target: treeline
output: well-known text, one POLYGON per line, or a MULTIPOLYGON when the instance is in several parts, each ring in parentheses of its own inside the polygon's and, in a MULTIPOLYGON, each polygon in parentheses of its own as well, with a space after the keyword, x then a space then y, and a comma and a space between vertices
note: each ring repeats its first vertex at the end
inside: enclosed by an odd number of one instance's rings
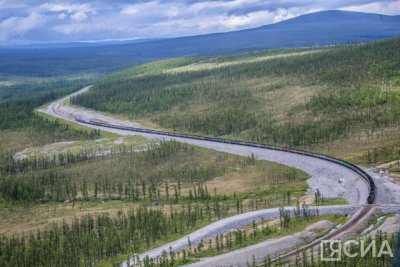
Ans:
MULTIPOLYGON (((224 204, 216 201, 211 205, 202 206, 189 204, 183 205, 176 209, 171 206, 169 214, 157 209, 143 207, 125 212, 119 211, 115 216, 104 213, 97 215, 84 215, 79 218, 74 218, 71 223, 63 222, 59 224, 54 223, 41 230, 34 232, 12 237, 0 236, 0 262, 5 266, 96 266, 100 260, 111 260, 117 256, 126 255, 127 259, 162 242, 169 240, 174 237, 188 233, 205 223, 226 215, 226 211, 221 208, 224 204)), ((193 246, 188 238, 189 249, 176 253, 170 253, 156 261, 147 259, 144 260, 144 266, 175 266, 175 260, 185 260, 193 256, 200 255, 207 247, 219 253, 243 246, 266 238, 276 231, 263 224, 260 230, 254 222, 252 230, 248 235, 244 230, 239 230, 222 235, 215 236, 215 244, 202 242, 193 246)), ((309 211, 307 207, 303 207, 298 213, 293 213, 294 220, 311 217, 315 215, 309 211)))
MULTIPOLYGON (((28 84, 22 83, 12 87, 16 93, 11 93, 8 97, 5 92, 0 102, 0 130, 19 131, 27 132, 31 137, 32 145, 40 145, 53 142, 75 139, 87 139, 96 138, 100 135, 98 131, 89 131, 73 129, 66 124, 62 124, 57 120, 53 120, 47 119, 35 113, 34 109, 48 102, 56 99, 62 96, 73 92, 82 87, 87 81, 78 80, 73 83, 69 82, 43 82, 32 86, 35 90, 31 90, 28 84), (53 86, 60 86, 65 84, 68 86, 55 88, 53 86)), ((5 146, 2 150, 7 150, 5 146)))
MULTIPOLYGON (((297 204, 297 207, 292 211, 280 207, 280 225, 268 225, 269 222, 263 219, 259 222, 253 221, 251 225, 225 233, 219 234, 212 238, 206 240, 202 240, 194 245, 188 237, 188 246, 184 249, 180 251, 164 251, 160 257, 156 258, 151 258, 147 257, 142 260, 144 267, 162 267, 176 266, 203 258, 226 253, 264 241, 276 237, 285 233, 289 235, 289 230, 300 225, 305 227, 312 222, 319 219, 319 215, 317 212, 310 210, 308 206, 304 204, 303 205, 297 204), (292 220, 293 226, 288 222, 292 220)), ((265 258, 265 262, 271 264, 273 256, 265 258)), ((140 260, 136 259, 137 263, 140 260)))
MULTIPOLYGON (((0 174, 4 174, 0 178, 0 197, 8 201, 60 201, 81 199, 86 201, 99 198, 108 199, 124 199, 132 201, 141 200, 147 200, 156 201, 160 200, 161 194, 160 184, 167 178, 172 179, 173 185, 166 181, 164 194, 169 200, 169 190, 177 201, 181 196, 181 178, 185 186, 204 181, 225 171, 215 166, 202 167, 185 165, 183 169, 173 168, 164 173, 158 172, 151 174, 138 171, 139 166, 145 170, 146 166, 156 166, 166 158, 175 157, 179 154, 188 156, 192 154, 193 147, 177 142, 163 142, 159 144, 153 144, 144 151, 138 153, 131 148, 122 148, 118 151, 101 156, 89 154, 61 154, 52 159, 38 159, 16 160, 12 158, 12 154, 7 154, 6 160, 0 161, 0 174), (77 173, 75 179, 68 175, 63 168, 53 168, 57 166, 64 166, 94 159, 95 163, 110 159, 117 160, 125 157, 125 164, 132 165, 128 173, 122 178, 117 179, 111 175, 89 179, 77 173), (136 169, 136 173, 131 172, 136 169)), ((200 184, 198 188, 194 187, 190 194, 190 199, 195 198, 199 195, 204 196, 206 190, 200 184)))
POLYGON ((365 164, 374 164, 390 162, 395 161, 400 159, 400 147, 390 147, 388 148, 382 148, 369 150, 360 157, 361 162, 365 164))
POLYGON ((52 165, 47 161, 43 163, 38 162, 33 159, 31 163, 20 163, 17 170, 0 173, 0 199, 9 202, 20 203, 39 202, 70 202, 74 204, 78 201, 100 201, 119 200, 142 203, 149 205, 172 204, 197 202, 202 203, 227 200, 227 206, 222 208, 239 213, 246 209, 255 210, 295 202, 307 189, 305 182, 307 175, 293 168, 272 164, 266 168, 259 166, 254 156, 230 159, 221 155, 210 155, 205 151, 195 151, 192 146, 183 143, 162 141, 159 145, 152 145, 145 151, 136 152, 131 149, 122 150, 117 153, 104 155, 100 157, 88 157, 72 156, 68 158, 62 158, 64 163, 52 165), (266 190, 257 190, 253 193, 240 192, 226 195, 207 186, 207 181, 213 178, 246 166, 254 168, 262 168, 266 185, 270 185, 266 190))
POLYGON ((71 224, 64 222, 60 224, 53 224, 34 233, 11 237, 0 236, 0 262, 2 266, 94 266, 103 259, 110 259, 121 254, 127 254, 131 255, 147 249, 161 241, 165 241, 174 236, 181 235, 193 230, 205 219, 212 216, 212 208, 208 211, 198 206, 184 205, 179 211, 171 209, 171 214, 167 215, 160 210, 141 208, 124 212, 120 211, 116 216, 105 214, 95 216, 85 215, 80 218, 74 218, 71 224))
MULTIPOLYGON (((284 260, 277 260, 272 256, 266 256, 262 262, 256 262, 254 257, 247 260, 247 267, 254 267, 258 266, 269 267, 281 266, 322 267, 351 267, 355 266, 366 267, 397 267, 400 261, 398 244, 399 240, 399 234, 389 236, 379 231, 374 238, 369 237, 363 238, 364 246, 361 245, 361 239, 357 240, 358 244, 352 244, 347 249, 347 254, 342 251, 340 260, 321 260, 319 252, 317 253, 313 250, 299 254, 289 263, 284 260), (389 253, 384 253, 378 257, 378 253, 382 246, 385 252, 389 249, 393 254, 393 258, 389 253), (370 242, 375 242, 375 250, 367 247, 370 242), (368 251, 362 256, 363 249, 368 251), (357 255, 352 257, 347 255, 357 255)), ((260 229, 253 221, 253 228, 251 232, 247 234, 244 230, 239 229, 233 232, 216 236, 214 240, 202 241, 196 246, 189 244, 189 249, 178 252, 166 251, 159 258, 155 259, 144 258, 143 262, 143 266, 148 267, 168 267, 179 266, 190 263, 199 257, 205 257, 225 253, 244 246, 253 244, 255 242, 259 242, 278 232, 277 230, 268 226, 263 224, 260 229)), ((297 217, 297 223, 304 223, 300 221, 310 219, 310 217, 297 217)), ((329 258, 330 253, 327 249, 325 256, 329 258)))
POLYGON ((101 77, 99 75, 87 74, 89 75, 75 76, 64 77, 44 78, 38 78, 20 77, 16 78, 10 77, 8 84, 6 81, 5 85, 0 85, 0 102, 4 102, 12 100, 19 100, 40 97, 49 94, 55 94, 59 96, 68 94, 76 90, 81 86, 92 83, 101 77))
MULTIPOLYGON (((190 232, 203 225, 226 216, 231 213, 227 200, 214 200, 206 202, 202 205, 188 203, 175 207, 170 206, 169 213, 162 209, 143 207, 126 212, 120 211, 115 215, 104 213, 97 215, 84 215, 79 218, 75 217, 71 222, 54 223, 41 230, 8 237, 0 235, 0 262, 5 266, 96 266, 102 260, 113 261, 117 255, 120 260, 122 255, 126 255, 126 259, 132 258, 134 254, 137 254, 164 242, 190 232)), ((244 246, 247 239, 254 241, 269 235, 275 231, 266 227, 261 231, 254 229, 253 233, 247 236, 243 231, 236 231, 234 241, 231 233, 226 235, 218 236, 219 252, 238 246, 244 246), (225 241, 230 243, 225 246, 225 241)), ((194 251, 184 251, 176 254, 176 259, 189 257, 202 252, 201 246, 205 243, 201 243, 196 246, 189 245, 194 251)), ((154 261, 144 260, 144 266, 156 266, 154 261)), ((176 266, 167 264, 162 266, 176 266)), ((171 263, 170 259, 164 262, 171 263)))

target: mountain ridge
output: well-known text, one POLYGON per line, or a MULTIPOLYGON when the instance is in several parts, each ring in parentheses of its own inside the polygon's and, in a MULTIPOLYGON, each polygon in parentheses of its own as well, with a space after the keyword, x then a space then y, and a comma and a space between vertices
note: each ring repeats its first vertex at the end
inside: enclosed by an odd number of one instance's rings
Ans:
MULTIPOLYGON (((277 23, 246 30, 165 39, 145 42, 111 44, 113 45, 93 45, 87 44, 76 47, 62 47, 11 49, 13 48, 0 49, 0 58, 3 62, 15 59, 22 61, 26 58, 41 61, 46 60, 47 62, 56 58, 60 60, 89 60, 90 64, 83 64, 82 71, 98 71, 107 72, 136 64, 165 58, 195 56, 209 56, 255 50, 262 50, 321 46, 355 43, 394 37, 400 35, 400 16, 394 16, 346 11, 321 11, 300 16, 277 23)), ((30 66, 24 65, 12 70, 19 72, 30 66)), ((65 69, 60 63, 53 68, 65 69)), ((1 67, 8 63, 0 63, 1 67)), ((73 65, 75 71, 77 66, 73 65)), ((54 69, 53 73, 59 70, 54 69)))

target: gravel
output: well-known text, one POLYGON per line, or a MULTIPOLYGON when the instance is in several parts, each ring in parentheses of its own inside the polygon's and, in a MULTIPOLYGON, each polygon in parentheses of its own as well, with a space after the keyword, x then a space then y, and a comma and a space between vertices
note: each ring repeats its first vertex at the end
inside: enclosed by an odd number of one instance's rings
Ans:
POLYGON ((365 171, 374 179, 376 186, 377 195, 376 196, 377 198, 376 203, 383 204, 391 205, 396 204, 400 204, 400 185, 399 185, 395 183, 385 174, 379 173, 378 170, 371 168, 364 168, 365 171))
MULTIPOLYGON (((253 154, 259 159, 266 160, 279 163, 300 169, 309 174, 310 178, 307 180, 311 193, 319 189, 323 197, 328 198, 342 197, 346 199, 350 205, 365 204, 368 194, 368 184, 356 174, 350 170, 342 166, 324 160, 297 154, 293 154, 285 152, 231 144, 217 143, 209 141, 195 140, 187 138, 171 137, 153 134, 134 132, 82 124, 82 125, 123 135, 139 135, 154 139, 169 140, 174 140, 187 143, 228 153, 246 156, 253 154)), ((86 120, 96 120, 124 126, 143 127, 139 124, 124 120, 113 118, 102 113, 86 109, 68 106, 62 104, 71 97, 85 92, 89 90, 90 86, 50 104, 46 109, 38 110, 49 115, 77 123, 75 120, 76 116, 86 120)))
MULTIPOLYGON (((155 258, 161 256, 163 250, 167 251, 171 250, 174 251, 178 251, 188 246, 188 239, 194 245, 198 244, 201 240, 205 240, 214 237, 218 234, 225 233, 231 230, 235 230, 251 224, 253 221, 260 222, 263 220, 270 220, 279 218, 279 208, 273 208, 245 213, 229 217, 212 223, 204 227, 167 244, 138 255, 141 260, 147 256, 150 258, 155 258)), ((333 206, 324 206, 318 207, 319 214, 328 214, 353 215, 361 208, 358 206, 348 206, 337 205, 333 206)), ((318 208, 310 207, 310 211, 312 214, 316 214, 318 208)), ((285 209, 291 212, 296 208, 294 207, 286 207, 285 209)), ((128 266, 127 261, 122 266, 128 266)))
POLYGON ((388 217, 384 219, 384 222, 375 229, 368 234, 373 237, 375 237, 376 236, 378 232, 384 232, 389 236, 399 232, 400 230, 400 215, 398 214, 396 214, 396 215, 392 217, 388 217))
POLYGON ((186 266, 195 267, 205 267, 228 266, 238 267, 243 266, 247 266, 252 263, 253 258, 255 262, 262 262, 268 255, 272 257, 275 255, 283 254, 292 250, 300 246, 305 243, 311 242, 326 232, 333 228, 334 225, 328 221, 320 221, 309 226, 303 231, 290 236, 288 236, 276 239, 272 239, 247 247, 224 254, 213 257, 201 259, 200 261, 186 266))
MULTIPOLYGON (((140 133, 83 124, 82 125, 122 135, 137 135, 160 140, 174 140, 223 152, 245 156, 253 154, 259 159, 279 163, 300 169, 309 174, 311 178, 307 180, 311 193, 319 189, 323 197, 330 198, 342 197, 346 199, 350 206, 334 206, 320 207, 320 213, 354 214, 359 208, 357 205, 365 204, 369 192, 367 183, 352 171, 342 166, 322 160, 302 155, 286 153, 286 152, 229 144, 175 137, 168 137, 155 134, 140 133)), ((191 242, 194 244, 202 239, 206 239, 229 230, 250 224, 255 220, 276 218, 278 214, 278 209, 267 209, 238 215, 215 222, 189 235, 191 242)), ((50 104, 46 109, 38 110, 49 115, 77 123, 74 118, 79 117, 85 120, 96 120, 124 126, 143 127, 139 124, 113 118, 99 112, 62 105, 71 95, 50 104)), ((308 231, 294 235, 298 239, 287 239, 285 246, 279 242, 267 241, 234 253, 244 253, 231 259, 230 253, 219 256, 217 262, 224 261, 224 266, 229 262, 239 262, 251 259, 252 255, 256 254, 263 258, 263 251, 269 251, 292 248, 302 239, 300 235, 310 236, 308 231)), ((140 256, 148 255, 152 257, 158 256, 164 249, 168 251, 171 246, 176 251, 186 246, 188 242, 187 235, 164 246, 148 251, 140 256)), ((378 188, 378 197, 381 192, 387 194, 379 198, 385 203, 394 203, 394 198, 391 192, 385 180, 380 180, 381 184, 378 188)), ((217 266, 215 261, 208 259, 203 266, 217 266), (206 262, 214 262, 210 265, 206 262)), ((72 95, 76 95, 85 92, 91 87, 86 87, 72 95)))

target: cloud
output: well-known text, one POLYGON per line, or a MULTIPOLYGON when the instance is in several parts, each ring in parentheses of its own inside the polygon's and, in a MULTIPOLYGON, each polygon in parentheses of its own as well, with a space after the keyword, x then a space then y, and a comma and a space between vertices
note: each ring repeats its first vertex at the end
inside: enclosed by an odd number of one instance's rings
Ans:
POLYGON ((365 4, 357 5, 353 5, 340 8, 341 10, 354 11, 370 13, 376 13, 390 15, 396 15, 400 14, 400 1, 384 1, 380 2, 374 2, 365 4))
POLYGON ((52 12, 59 12, 66 11, 67 13, 80 12, 88 12, 92 10, 88 4, 68 4, 50 3, 46 3, 42 5, 41 4, 40 8, 52 12))
POLYGON ((58 15, 58 19, 63 20, 68 16, 64 13, 61 13, 58 15))
POLYGON ((71 19, 78 22, 86 20, 88 16, 87 15, 85 12, 77 12, 71 15, 71 19))
POLYGON ((25 33, 33 29, 44 25, 46 18, 43 16, 35 12, 34 12, 26 17, 10 17, 0 22, 0 41, 6 41, 10 39, 14 39, 20 37, 25 33))
POLYGON ((76 22, 80 22, 86 20, 90 14, 96 14, 96 11, 88 4, 69 4, 61 3, 63 4, 57 3, 45 3, 40 6, 40 9, 44 10, 45 12, 54 13, 59 13, 58 17, 62 20, 64 20, 69 15, 70 19, 76 22))
POLYGON ((0 0, 0 43, 5 44, 28 42, 57 42, 80 41, 107 39, 128 39, 144 37, 171 37, 237 30, 256 27, 288 19, 311 12, 336 9, 389 14, 400 14, 400 1, 396 0, 301 0, 200 0, 137 0, 133 1, 119 0, 113 0, 111 5, 108 0, 67 0, 63 1, 35 0, 0 0))
POLYGON ((222 22, 226 27, 232 30, 247 27, 253 27, 261 25, 268 24, 274 21, 275 17, 275 14, 271 12, 267 11, 254 11, 256 12, 251 12, 244 15, 237 16, 237 15, 230 16, 226 16, 226 17, 222 22))

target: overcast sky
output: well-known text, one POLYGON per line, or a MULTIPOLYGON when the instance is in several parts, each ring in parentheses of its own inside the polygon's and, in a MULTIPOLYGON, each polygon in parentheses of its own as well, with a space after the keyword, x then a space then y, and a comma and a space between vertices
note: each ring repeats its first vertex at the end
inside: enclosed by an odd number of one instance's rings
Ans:
POLYGON ((273 23, 300 15, 316 11, 337 9, 394 15, 400 14, 400 0, 369 1, 365 0, 236 0, 204 1, 184 0, 170 1, 154 0, 146 1, 109 0, 64 1, 20 0, 0 0, 0 44, 4 45, 49 42, 87 41, 113 39, 129 39, 149 37, 171 37, 227 31, 250 28, 273 23))

